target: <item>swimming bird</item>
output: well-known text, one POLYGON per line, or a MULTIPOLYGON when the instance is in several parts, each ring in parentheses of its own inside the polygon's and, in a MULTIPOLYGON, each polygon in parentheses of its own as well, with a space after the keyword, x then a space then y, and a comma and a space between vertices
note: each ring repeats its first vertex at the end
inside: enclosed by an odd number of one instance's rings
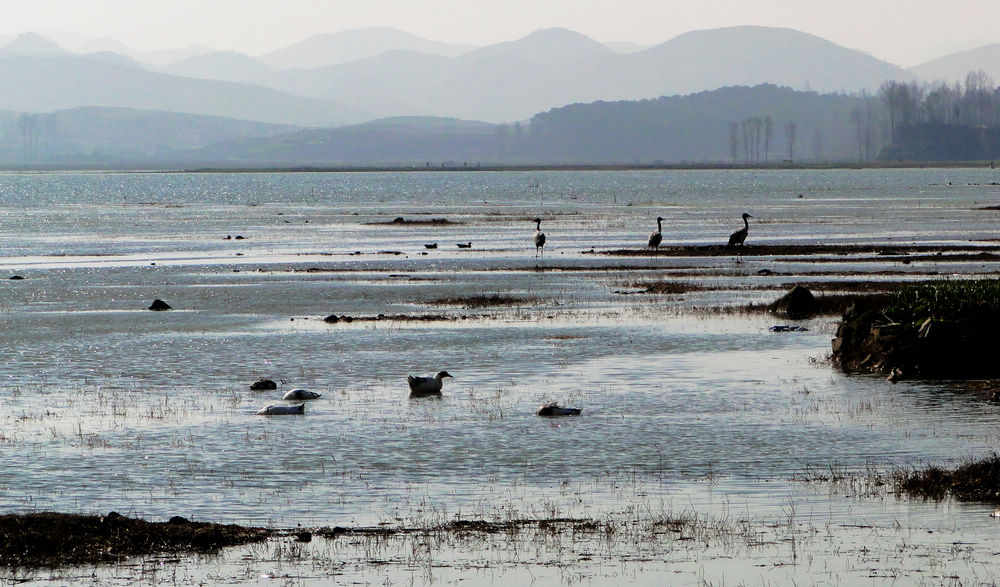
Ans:
POLYGON ((656 220, 657 222, 657 229, 649 235, 647 243, 650 248, 657 250, 662 240, 662 228, 661 224, 664 219, 658 216, 656 220))
POLYGON ((742 218, 745 226, 731 234, 728 242, 728 246, 740 246, 744 245, 744 242, 748 235, 749 228, 748 219, 753 217, 747 213, 743 213, 742 218))
POLYGON ((436 243, 431 243, 427 244, 423 244, 426 249, 436 249, 438 248, 438 244, 436 243))
POLYGON ((468 242, 466 243, 456 243, 457 248, 471 248, 472 246, 472 242, 468 242))
POLYGON ((445 371, 441 371, 432 377, 422 377, 410 375, 407 378, 411 393, 411 396, 422 397, 420 396, 440 395, 443 384, 442 380, 446 377, 454 377, 445 371))
POLYGON ((579 408, 572 408, 562 407, 558 405, 558 402, 549 402, 538 408, 536 412, 538 416, 548 417, 580 415, 583 410, 579 408))
POLYGON ((546 235, 541 231, 540 226, 541 220, 540 218, 536 218, 532 221, 536 222, 536 230, 534 233, 534 242, 536 249, 536 258, 543 250, 543 248, 546 241, 546 235))
POLYGON ((282 398, 284 400, 312 400, 321 397, 319 393, 304 389, 293 389, 284 394, 282 398))
POLYGON ((273 405, 273 404, 265 407, 258 411, 255 415, 293 415, 304 414, 305 404, 299 404, 294 406, 280 405, 273 405))

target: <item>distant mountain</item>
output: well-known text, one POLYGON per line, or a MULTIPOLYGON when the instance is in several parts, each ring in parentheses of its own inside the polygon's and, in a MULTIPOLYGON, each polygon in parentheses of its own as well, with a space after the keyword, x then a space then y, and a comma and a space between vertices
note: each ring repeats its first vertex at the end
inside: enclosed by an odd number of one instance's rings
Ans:
POLYGON ((846 48, 816 36, 790 29, 753 26, 739 26, 726 28, 689 32, 635 55, 628 65, 646 72, 649 86, 669 88, 669 93, 683 94, 726 86, 768 83, 804 90, 823 92, 874 90, 886 79, 910 80, 913 76, 901 68, 858 51, 846 48))
POLYGON ((730 87, 698 94, 637 101, 599 102, 567 106, 538 114, 525 124, 497 125, 447 118, 407 117, 376 121, 337 129, 311 129, 285 135, 257 138, 242 138, 179 155, 192 165, 268 166, 406 165, 425 166, 513 163, 545 164, 612 163, 743 162, 745 151, 741 134, 734 159, 729 134, 730 126, 749 119, 770 120, 772 133, 769 139, 759 139, 757 161, 806 160, 857 160, 857 134, 850 115, 860 99, 840 94, 820 94, 767 85, 753 87, 730 87), (789 139, 789 124, 795 125, 795 135, 789 139))
POLYGON ((187 58, 158 68, 159 71, 172 75, 232 82, 253 83, 271 73, 271 69, 261 62, 245 54, 237 52, 211 52, 187 58))
POLYGON ((451 165, 496 159, 496 125, 477 122, 427 117, 398 117, 335 129, 315 129, 260 139, 250 137, 213 145, 191 152, 177 154, 178 158, 183 157, 192 165, 212 165, 235 166, 245 165, 324 166, 336 165, 401 164, 438 165, 446 161, 451 165))
POLYGON ((582 35, 561 28, 538 31, 516 41, 489 46, 453 58, 410 52, 383 53, 376 57, 323 68, 290 70, 273 74, 260 83, 275 89, 364 108, 386 116, 427 115, 498 122, 523 120, 537 112, 574 103, 604 100, 640 99, 710 90, 725 86, 770 83, 819 92, 874 90, 886 79, 911 80, 911 73, 862 53, 798 31, 760 27, 735 27, 684 34, 663 44, 636 53, 620 54, 582 35))
POLYGON ((491 45, 468 52, 460 57, 459 61, 465 63, 475 63, 491 57, 514 58, 550 67, 577 63, 595 57, 601 57, 615 54, 610 48, 582 34, 562 28, 550 28, 536 31, 518 40, 491 45))
POLYGON ((294 124, 304 126, 324 126, 349 123, 372 118, 360 110, 326 101, 305 98, 257 86, 173 76, 83 57, 31 57, 0 58, 0 109, 27 112, 47 112, 84 106, 99 106, 171 111, 225 117, 280 124, 294 124))
POLYGON ((968 73, 981 70, 996 80, 1000 80, 1000 43, 997 43, 962 52, 951 54, 910 68, 910 73, 923 80, 932 82, 939 81, 950 83, 957 81, 964 81, 968 73))
POLYGON ((319 68, 375 56, 388 51, 397 50, 405 50, 432 55, 457 56, 474 48, 470 46, 450 44, 430 41, 409 33, 386 27, 376 27, 316 35, 285 48, 260 56, 259 60, 274 70, 306 68, 319 68))
POLYGON ((157 111, 146 111, 117 108, 77 108, 44 114, 0 112, 0 164, 47 164, 54 163, 121 164, 168 160, 172 152, 202 147, 210 143, 244 137, 264 137, 300 130, 294 126, 265 124, 224 118, 157 111))
POLYGON ((630 42, 609 42, 604 44, 616 53, 634 53, 648 49, 651 46, 630 42))
POLYGON ((12 40, 0 46, 0 57, 33 56, 60 56, 69 55, 70 53, 60 47, 55 43, 35 33, 25 33, 16 37, 12 40))

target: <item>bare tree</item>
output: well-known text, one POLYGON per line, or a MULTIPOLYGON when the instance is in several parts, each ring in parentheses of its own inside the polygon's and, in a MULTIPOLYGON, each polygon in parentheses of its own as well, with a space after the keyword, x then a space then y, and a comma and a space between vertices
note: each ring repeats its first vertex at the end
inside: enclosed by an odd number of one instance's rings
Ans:
POLYGON ((770 142, 773 137, 773 119, 769 116, 764 117, 764 161, 767 162, 770 142))
POLYGON ((787 145, 788 145, 788 158, 789 162, 794 162, 794 152, 797 133, 797 122, 793 121, 787 121, 784 126, 787 145))
POLYGON ((739 124, 736 122, 729 122, 729 143, 730 155, 733 163, 735 163, 737 156, 739 144, 739 124))

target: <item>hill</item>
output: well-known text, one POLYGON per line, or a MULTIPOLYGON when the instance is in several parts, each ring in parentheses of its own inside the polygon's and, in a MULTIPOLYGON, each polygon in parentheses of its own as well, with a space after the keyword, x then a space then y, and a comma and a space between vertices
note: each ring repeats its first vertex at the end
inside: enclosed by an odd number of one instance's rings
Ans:
POLYGON ((318 68, 368 58, 393 50, 405 50, 431 55, 441 55, 456 56, 474 48, 470 46, 442 43, 424 39, 412 34, 388 27, 373 27, 316 35, 282 49, 259 56, 258 60, 275 70, 285 69, 318 68))
POLYGON ((130 109, 86 107, 40 114, 0 112, 0 163, 7 165, 125 165, 167 161, 175 151, 196 148, 215 142, 250 137, 262 137, 291 132, 298 128, 286 125, 275 125, 216 117, 157 111, 145 111, 130 109))
POLYGON ((52 56, 26 55, 0 59, 0 109, 27 112, 47 112, 84 106, 98 106, 170 111, 225 117, 280 124, 330 125, 354 122, 368 118, 361 110, 321 100, 306 98, 253 85, 172 76, 106 60, 75 56, 52 56))
POLYGON ((1000 79, 1000 43, 998 43, 944 56, 913 67, 909 71, 920 79, 927 81, 943 81, 947 83, 960 82, 964 81, 969 72, 981 70, 994 79, 1000 79))
POLYGON ((912 74, 870 56, 795 30, 761 27, 734 27, 689 33, 643 51, 623 55, 578 33, 561 29, 540 30, 516 41, 488 46, 456 57, 426 54, 415 51, 397 51, 328 67, 277 72, 260 82, 270 88, 361 108, 386 116, 427 115, 499 122, 524 120, 538 112, 571 104, 597 101, 634 100, 712 90, 726 86, 770 83, 806 91, 828 92, 874 90, 886 79, 911 80, 912 74))
MULTIPOLYGON (((771 85, 733 87, 686 96, 665 97, 654 100, 607 102, 571 105, 535 115, 528 124, 501 125, 426 117, 396 118, 334 129, 314 129, 272 137, 240 139, 181 154, 190 164, 237 165, 413 165, 517 163, 541 164, 564 163, 733 162, 729 128, 743 120, 771 120, 773 134, 754 160, 760 162, 787 159, 856 160, 857 144, 849 112, 858 105, 858 99, 843 95, 800 92, 771 85), (796 133, 790 145, 786 127, 795 122, 796 133)), ((734 161, 743 163, 745 150, 740 144, 734 161)))

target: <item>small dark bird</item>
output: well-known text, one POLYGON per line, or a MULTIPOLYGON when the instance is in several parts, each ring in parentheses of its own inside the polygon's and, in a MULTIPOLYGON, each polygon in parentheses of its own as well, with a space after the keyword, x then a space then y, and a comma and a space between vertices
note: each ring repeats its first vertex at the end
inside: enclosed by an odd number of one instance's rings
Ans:
POLYGON ((532 221, 536 222, 536 230, 534 233, 534 242, 536 249, 536 258, 543 250, 543 248, 546 241, 546 235, 541 231, 540 226, 541 220, 540 218, 536 218, 532 221))
POLYGON ((658 216, 656 220, 657 222, 657 229, 649 235, 647 243, 649 247, 658 250, 658 247, 662 241, 662 226, 661 224, 664 219, 658 216))
POLYGON ((426 249, 436 249, 438 248, 438 244, 436 243, 431 243, 427 244, 423 244, 426 249))
POLYGON ((472 246, 472 242, 468 242, 466 243, 456 243, 457 248, 471 248, 472 246))
POLYGON ((731 234, 728 242, 728 246, 740 246, 744 245, 744 242, 748 235, 749 228, 748 219, 753 217, 747 213, 743 213, 742 218, 745 226, 731 234))

